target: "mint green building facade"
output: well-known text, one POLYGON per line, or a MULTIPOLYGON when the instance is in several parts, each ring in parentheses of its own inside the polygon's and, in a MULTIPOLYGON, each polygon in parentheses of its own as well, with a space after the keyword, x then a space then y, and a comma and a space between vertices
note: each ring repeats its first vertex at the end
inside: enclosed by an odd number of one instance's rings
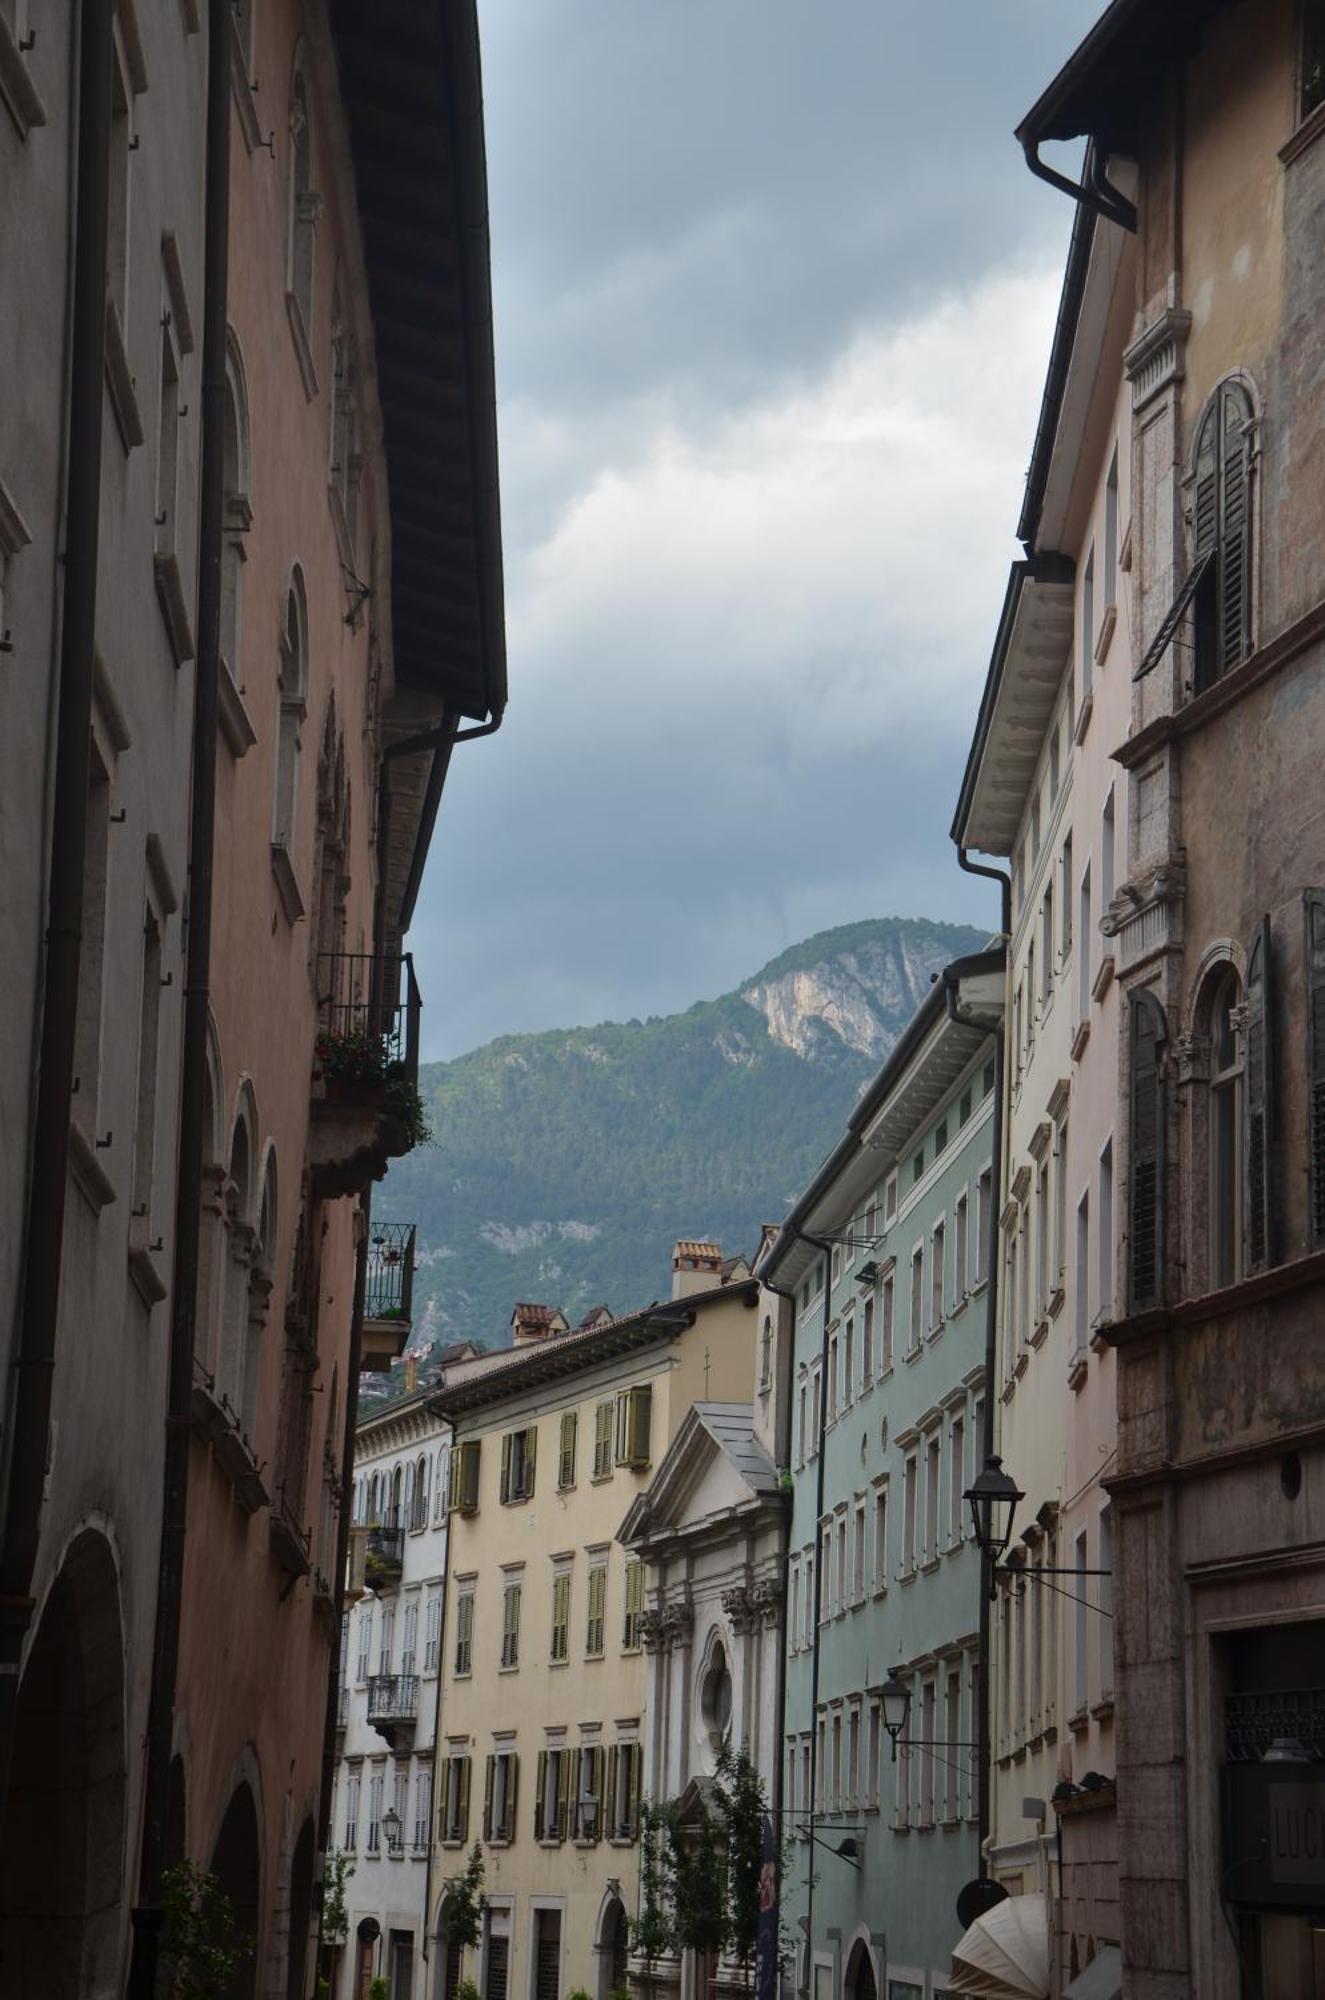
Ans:
POLYGON ((978 1873, 977 1725, 981 1566, 961 1496, 980 1464, 985 1411, 985 1298, 992 1199, 993 1043, 948 1003, 968 976, 1002 988, 1001 951, 950 966, 861 1101, 842 1140, 784 1224, 761 1276, 793 1296, 790 1391, 793 1510, 789 1539, 782 1795, 787 1861, 783 1889, 783 1931, 796 1941, 795 1987, 810 2000, 935 2000, 947 1992, 959 1889, 978 1873), (880 1688, 895 1667, 911 1693, 909 1719, 896 1752, 884 1726, 880 1688))

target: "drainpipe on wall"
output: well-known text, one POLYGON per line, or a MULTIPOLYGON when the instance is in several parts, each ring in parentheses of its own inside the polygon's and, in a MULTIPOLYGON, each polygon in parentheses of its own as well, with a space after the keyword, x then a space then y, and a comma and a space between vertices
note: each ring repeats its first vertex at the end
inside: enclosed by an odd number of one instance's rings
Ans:
POLYGON ((371 1186, 361 1197, 358 1213, 359 1239, 357 1243, 341 1462, 341 1491, 335 1555, 335 1632, 328 1669, 328 1698, 325 1718, 318 1828, 318 1929, 317 1952, 319 1977, 330 1984, 333 1969, 331 1952, 323 1933, 327 1857, 329 1853, 336 1759, 335 1743, 344 1633, 344 1608, 360 1372, 371 1217, 371 1186))
MULTIPOLYGON (((1003 1171, 1003 1107, 1005 1060, 1005 1031, 993 1031, 995 1063, 994 1098, 991 1137, 991 1193, 988 1217, 984 1411, 981 1444, 982 1462, 993 1454, 999 1269, 999 1224, 1003 1171)), ((979 1670, 980 1681, 977 1714, 978 1799, 978 1871, 982 1880, 988 1875, 987 1845, 991 1830, 991 1736, 989 1660, 992 1635, 992 1602, 982 1562, 980 1569, 979 1670)), ((1007 872, 971 861, 964 846, 958 846, 958 862, 963 870, 999 883, 1001 935, 1011 944, 1011 882, 1007 872)))
POLYGON ((806 1909, 807 1991, 813 1992, 813 1915, 815 1874, 813 1857, 818 1776, 818 1700, 821 1648, 821 1614, 824 1586, 820 1525, 823 1512, 825 1480, 829 1308, 831 1300, 831 1243, 792 1226, 798 1239, 821 1251, 824 1260, 823 1321, 821 1337, 820 1407, 817 1440, 816 1509, 814 1525, 815 1561, 815 1590, 811 1698, 811 1758, 808 1831, 810 1851, 806 1909))
POLYGON ((69 408, 59 674, 48 905, 35 1103, 9 1435, 11 1440, 0 1569, 0 1810, 8 1796, 22 1654, 35 1607, 31 1593, 38 1549, 56 1356, 78 1004, 94 671, 103 408, 105 302, 113 49, 111 0, 83 0, 77 47, 79 71, 76 214, 70 340, 69 408))
POLYGON ((130 2000, 150 2000, 155 1990, 166 1850, 186 1538, 191 1405, 200 1248, 212 908, 222 567, 226 334, 228 279, 230 79, 230 8, 226 0, 211 0, 208 16, 205 176, 201 444, 198 556, 198 640, 194 693, 185 990, 162 1523, 147 1740, 147 1759, 138 1904, 133 1913, 133 1947, 127 1991, 130 2000))
MULTIPOLYGON (((776 1861, 780 1897, 781 1891, 784 1795, 784 1730, 786 1691, 786 1665, 788 1637, 785 1622, 779 1646, 775 1687, 776 1749, 773 1775, 772 1816, 777 1838, 776 1861)), ((791 1493, 781 1493, 785 1539, 784 1555, 789 1554, 791 1522, 794 1502, 791 1493)), ((792 1311, 793 1340, 794 1333, 795 1293, 760 1277, 759 1282, 764 1289, 787 1301, 792 1311)), ((790 1440, 790 1407, 788 1413, 788 1440, 790 1440)), ((788 1461, 791 1455, 788 1441, 788 1461)))

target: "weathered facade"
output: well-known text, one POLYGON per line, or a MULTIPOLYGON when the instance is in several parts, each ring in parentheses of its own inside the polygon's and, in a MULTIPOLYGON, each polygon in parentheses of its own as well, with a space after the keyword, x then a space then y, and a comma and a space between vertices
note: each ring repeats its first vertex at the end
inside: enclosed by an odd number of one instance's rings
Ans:
POLYGON ((804 1940, 795 1970, 798 1990, 820 2000, 910 2000, 943 1978, 956 1928, 955 1900, 977 1865, 980 1568, 961 1497, 978 1467, 985 1406, 985 1315, 994 1071, 988 1034, 947 1008, 968 974, 981 975, 1003 996, 1003 952, 948 967, 851 1117, 848 1133, 794 1207, 762 1268, 768 1283, 795 1293, 794 1351, 790 1357, 792 1510, 787 1595, 782 1814, 793 1843, 782 1891, 785 1927, 804 1940), (881 1688, 895 1670, 910 1697, 909 1721, 893 1754, 884 1720, 881 1688))
POLYGON ((1316 9, 1261 5, 1116 6, 1025 121, 1027 142, 1088 133, 1101 156, 1136 162, 1134 321, 1126 356, 1133 488, 1130 601, 1138 677, 1116 759, 1128 782, 1127 842, 1110 926, 1126 1014, 1120 1150, 1126 1301, 1110 1335, 1117 1362, 1118 1452, 1108 1482, 1114 1512, 1119 1877, 1126 1993, 1139 1996, 1298 1995, 1315 1989, 1322 1889, 1312 1853, 1325 1786, 1319 1653, 1325 1595, 1315 1498, 1325 1439, 1325 1390, 1315 1340, 1322 1273, 1322 837, 1316 772, 1325 725, 1321 648, 1320 311, 1325 164, 1316 9))
MULTIPOLYGON (((629 1919, 636 1915, 647 1686, 642 1565, 614 1537, 694 1404, 739 1397, 754 1372, 758 1286, 739 1262, 724 1283, 722 1254, 711 1244, 677 1245, 672 1300, 619 1319, 597 1312, 577 1330, 549 1308, 516 1307, 514 1348, 444 1372, 434 1406, 453 1426, 448 1568, 437 1772, 434 1949, 444 2000, 451 2000, 463 1963, 446 1936, 447 1887, 476 1841, 482 1843, 487 1901, 476 1979, 487 2000, 556 2000, 578 1988, 602 2000, 626 1981, 629 1919)), ((672 1670, 690 1691, 698 1682, 700 1633, 693 1605, 680 1596, 666 1614, 672 1670)))

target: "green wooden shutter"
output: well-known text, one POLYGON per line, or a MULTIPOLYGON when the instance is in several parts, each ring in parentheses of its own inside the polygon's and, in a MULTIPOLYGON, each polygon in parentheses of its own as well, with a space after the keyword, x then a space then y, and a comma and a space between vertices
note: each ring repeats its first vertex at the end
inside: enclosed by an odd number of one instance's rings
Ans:
POLYGON ((631 1746, 631 1795, 630 1838, 635 1839, 639 1837, 642 1799, 642 1780, 643 1746, 638 1742, 631 1746))
POLYGON ((1142 988, 1131 995, 1130 1009, 1129 1239, 1128 1244, 1129 1308, 1135 1313, 1161 1303, 1164 1289, 1164 1221, 1165 1099, 1163 1057, 1167 1036, 1163 1008, 1152 993, 1142 988))
POLYGON ((1275 1259, 1274 1199, 1275 1085, 1271 920, 1264 917, 1248 953, 1245 996, 1247 1027, 1246 1056, 1246 1144, 1245 1151, 1246 1267, 1249 1273, 1264 1268, 1275 1259))
POLYGON ((458 1836, 462 1841, 467 1838, 469 1822, 471 1759, 468 1754, 459 1759, 460 1775, 460 1786, 458 1812, 458 1836))
POLYGON ((503 1826, 503 1838, 509 1841, 515 1839, 516 1825, 516 1815, 518 1799, 519 1761, 519 1753, 511 1752, 508 1756, 505 1810, 503 1826))
POLYGON ((536 1795, 534 1805, 534 1839, 541 1840, 544 1836, 544 1825, 548 1752, 542 1750, 537 1753, 536 1772, 536 1795))
POLYGON ((556 1838, 562 1842, 566 1837, 569 1825, 571 1753, 569 1749, 563 1749, 556 1753, 558 1760, 558 1785, 556 1838))
POLYGON ((1310 1215, 1310 1240, 1313 1248, 1325 1248, 1325 889, 1314 888, 1304 891, 1306 1004, 1308 1035, 1307 1060, 1307 1149, 1310 1215))
POLYGON ((450 1757, 442 1757, 439 1774, 440 1780, 437 1818, 438 1822, 438 1839, 444 1843, 450 1836, 450 1830, 447 1820, 447 1807, 450 1794, 449 1787, 449 1769, 451 1761, 450 1757))
POLYGON ((563 1490, 573 1487, 575 1483, 575 1469, 577 1426, 577 1411, 571 1410, 564 1413, 561 1418, 558 1481, 559 1488, 563 1490))
POLYGON ((602 1785, 603 1751, 601 1746, 594 1746, 587 1752, 589 1764, 588 1797, 594 1802, 588 1829, 588 1837, 596 1842, 601 1837, 603 1822, 602 1785))
POLYGON ((1221 392, 1220 544, 1219 569, 1220 672, 1227 672, 1247 656, 1249 645, 1250 580, 1250 457, 1247 427, 1251 413, 1243 391, 1234 384, 1227 384, 1221 392))
POLYGON ((532 1498, 535 1490, 536 1458, 538 1433, 537 1427, 532 1425, 525 1431, 525 1472, 521 1498, 532 1498))
POLYGON ((616 1803, 619 1748, 615 1743, 608 1749, 606 1769, 607 1773, 600 1815, 609 1839, 617 1839, 619 1832, 616 1817, 616 1803))
POLYGON ((511 1465, 513 1441, 513 1434, 505 1433, 502 1439, 502 1450, 500 1480, 500 1500, 504 1505, 511 1500, 511 1465))
POLYGON ((492 1820, 492 1809, 496 1755, 489 1753, 486 1758, 485 1769, 485 1787, 483 1813, 483 1839, 488 1842, 493 1838, 494 1832, 492 1820))

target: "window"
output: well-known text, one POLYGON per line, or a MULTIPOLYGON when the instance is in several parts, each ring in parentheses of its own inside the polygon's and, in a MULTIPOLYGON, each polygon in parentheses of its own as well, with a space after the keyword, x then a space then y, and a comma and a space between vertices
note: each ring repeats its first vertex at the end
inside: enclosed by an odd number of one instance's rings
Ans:
POLYGON ((1031 843, 1032 865, 1038 862, 1041 846, 1041 799, 1038 787, 1031 806, 1031 843))
POLYGON ((813 1548, 807 1548, 804 1559, 805 1573, 805 1620, 802 1643, 807 1648, 813 1644, 813 1635, 817 1612, 816 1595, 816 1568, 813 1548))
POLYGON ((834 1243, 831 1253, 831 1271, 830 1282, 834 1287, 838 1282, 841 1276, 842 1258, 842 1245, 834 1243))
POLYGON ((922 1147, 915 1155, 912 1166, 912 1178, 913 1186, 918 1185, 923 1178, 925 1163, 924 1147, 922 1147))
POLYGON ((910 1335, 908 1352, 914 1353, 919 1350, 922 1335, 924 1300, 923 1269, 923 1245, 917 1245, 912 1252, 910 1314, 910 1335))
POLYGON ((799 1558, 793 1558, 789 1567, 789 1581, 788 1650, 794 1653, 800 1649, 802 1622, 801 1597, 802 1576, 799 1558))
POLYGON ((897 1177, 895 1173, 890 1175, 885 1184, 884 1199, 884 1211, 885 1221, 890 1221, 895 1217, 897 1206, 897 1177))
POLYGON ((1304 0, 1301 10, 1301 34, 1299 100, 1299 118, 1305 120, 1325 99, 1325 4, 1320 0, 1304 0))
POLYGON ((643 1608, 643 1593, 644 1579, 643 1564, 637 1559, 628 1559, 625 1566, 624 1585, 624 1610, 622 1640, 623 1651, 636 1651, 640 1644, 640 1619, 643 1608))
POLYGON ((810 1458, 816 1457, 818 1451, 821 1431, 822 1399, 821 1371, 817 1362, 811 1374, 812 1422, 810 1448, 810 1458))
POLYGON ((842 1804, 842 1714, 835 1710, 831 1723, 831 1759, 828 1789, 828 1809, 833 1812, 840 1811, 842 1804))
POLYGON ((384 1773, 380 1770, 374 1770, 370 1778, 366 1842, 367 1853, 374 1854, 380 1851, 381 1820, 383 1807, 384 1773))
POLYGON ((855 1389, 854 1380, 854 1318, 848 1314, 844 1324, 842 1340, 843 1373, 842 1392, 843 1407, 850 1406, 854 1400, 855 1389))
POLYGON ((1055 719, 1050 738, 1049 751, 1049 786, 1051 807, 1056 802, 1060 783, 1060 733, 1058 721, 1055 719))
POLYGON ((904 1575, 912 1573, 916 1567, 917 1551, 917 1486, 918 1466, 916 1457, 914 1453, 907 1455, 904 1466, 903 1485, 904 1540, 902 1569, 904 1575))
POLYGON ((576 1480, 576 1458, 578 1415, 576 1409, 563 1412, 560 1422, 560 1435, 558 1469, 558 1490, 564 1491, 574 1487, 576 1480))
POLYGON ((1082 874, 1079 890, 1079 919, 1078 1016, 1079 1022, 1088 1019, 1092 990, 1092 976, 1091 964, 1093 952, 1092 922, 1091 871, 1089 863, 1082 874))
POLYGON ((494 1843, 508 1843, 514 1838, 518 1785, 518 1756, 513 1751, 499 1751, 489 1755, 486 1761, 483 1838, 494 1843))
POLYGON ((552 1620, 549 1658, 554 1663, 565 1663, 569 1656, 569 1631, 571 1576, 570 1570, 558 1570, 553 1577, 552 1620))
POLYGON ((361 1792, 361 1777, 357 1771, 351 1771, 347 1777, 345 1804, 345 1825, 343 1847, 350 1852, 357 1848, 357 1837, 361 1792))
POLYGON ((291 859, 294 846, 298 793, 298 772, 301 730, 306 711, 307 669, 307 624, 302 575, 297 569, 286 599, 285 616, 279 645, 277 679, 278 703, 276 788, 272 839, 273 845, 291 859))
POLYGON ((391 1672, 394 1641, 395 1612, 391 1605, 385 1603, 382 1607, 378 1669, 379 1675, 386 1675, 391 1672))
POLYGON ((534 1833, 536 1841, 561 1842, 566 1838, 569 1816, 570 1767, 571 1753, 569 1749, 558 1747, 539 1752, 534 1833))
POLYGON ((943 1818, 950 1823, 958 1820, 961 1812, 960 1782, 964 1761, 961 1744, 961 1680, 959 1668, 949 1668, 945 1678, 944 1732, 946 1740, 946 1758, 943 1788, 943 1818))
POLYGON ((402 1648, 400 1670, 403 1675, 412 1675, 416 1672, 419 1616, 419 1602, 416 1595, 405 1604, 403 1617, 402 1648))
POLYGON ((1068 1163, 1068 1125, 1065 1119, 1057 1128, 1054 1144, 1055 1172, 1055 1203, 1053 1265, 1055 1290, 1064 1287, 1067 1257, 1067 1185, 1068 1163))
POLYGON ((585 1647, 586 1656, 590 1658, 602 1657, 604 1649, 605 1611, 607 1580, 607 1565, 600 1561, 593 1564, 588 1571, 588 1596, 585 1647))
POLYGON ((766 1314, 762 1327, 760 1345, 760 1369, 759 1380, 761 1391, 767 1391, 772 1385, 772 1318, 766 1314))
POLYGON ((643 1746, 637 1742, 623 1742, 614 1746, 609 1754, 609 1781, 611 1817, 609 1827, 609 1839, 628 1842, 638 1836, 642 1787, 643 1746))
POLYGON ((373 1608, 371 1604, 361 1608, 358 1617, 358 1644, 355 1682, 361 1686, 367 1679, 370 1654, 373 1619, 373 1608))
POLYGON ((839 1388, 839 1348, 838 1335, 833 1333, 829 1341, 827 1379, 827 1421, 830 1425, 835 1421, 838 1414, 839 1388))
POLYGON ((1251 570, 1251 491, 1253 412, 1247 392, 1235 381, 1221 383, 1208 405, 1197 435, 1192 513, 1195 632, 1195 689, 1199 693, 1246 658, 1250 650, 1251 570))
POLYGON ((1081 705, 1083 709, 1092 692, 1095 633, 1094 594, 1094 550, 1092 546, 1083 575, 1081 602, 1081 705))
POLYGON ((595 1438, 593 1475, 594 1481, 611 1477, 613 1461, 614 1402, 606 1401, 598 1404, 595 1410, 595 1438))
POLYGON ((1115 802, 1114 789, 1111 785, 1102 812, 1100 852, 1100 902, 1101 918, 1107 916, 1115 894, 1115 802))
POLYGON ((1062 960, 1065 964, 1071 952, 1073 939, 1072 918, 1073 841, 1070 830, 1065 836, 1062 850, 1060 912, 1061 936, 1060 947, 1062 960))
POLYGON ((163 305, 160 334, 160 372, 158 388, 157 461, 154 528, 154 546, 159 578, 161 562, 175 556, 178 548, 177 523, 180 441, 180 374, 182 365, 173 315, 168 305, 163 305))
POLYGON ((472 1671, 473 1631, 474 1623, 474 1592, 472 1588, 461 1591, 457 1597, 456 1612, 456 1635, 454 1672, 457 1677, 468 1676, 472 1671))
POLYGON ((155 1191, 155 1160, 162 951, 161 931, 155 911, 147 904, 144 914, 140 1007, 136 1113, 133 1140, 133 1192, 131 1240, 144 1249, 156 1240, 153 1214, 155 1191))
POLYGON ((953 1548, 959 1544, 962 1534, 963 1498, 965 1487, 965 1422, 963 1414, 954 1414, 950 1423, 949 1461, 948 1546, 953 1548))
POLYGON ((428 1598, 425 1617, 425 1640, 423 1669, 425 1674, 435 1674, 439 1667, 442 1614, 442 1598, 440 1592, 432 1591, 428 1598))
POLYGON ((131 161, 135 146, 132 92, 122 45, 120 28, 117 22, 114 35, 108 199, 107 284, 108 302, 113 311, 119 348, 123 354, 128 320, 128 296, 130 253, 130 211, 131 161))
POLYGON ((468 1755, 458 1754, 443 1758, 441 1769, 441 1839, 445 1845, 462 1845, 468 1834, 471 1759, 468 1755))
POLYGON ((448 1506, 450 1511, 465 1516, 477 1513, 479 1496, 480 1440, 472 1439, 455 1445, 451 1451, 448 1485, 448 1506))
POLYGON ((1018 1324, 1022 1341, 1028 1340, 1030 1329, 1030 1214, 1028 1205, 1023 1204, 1019 1211, 1018 1244, 1018 1263, 1019 1285, 1017 1303, 1018 1324))
POLYGON ((923 1684, 921 1706, 921 1740, 927 1747, 921 1750, 921 1777, 920 1824, 926 1826, 933 1825, 935 1816, 936 1728, 936 1682, 929 1678, 923 1684))
POLYGON ((583 1745, 579 1750, 574 1819, 574 1839, 585 1842, 597 1842, 602 1830, 603 1752, 600 1744, 583 1745))
POLYGON ((1047 1162, 1041 1162, 1037 1170, 1036 1191, 1036 1316, 1039 1321, 1047 1315, 1051 1285, 1051 1252, 1049 1184, 1049 1167, 1047 1162))
POLYGON ((356 549, 358 493, 361 468, 357 372, 353 345, 337 286, 332 309, 332 383, 329 482, 335 528, 342 545, 342 555, 353 569, 356 549))
POLYGON ((1078 1202, 1076 1223, 1075 1310, 1076 1353, 1081 1354, 1086 1346, 1090 1328, 1089 1305, 1090 1250, 1089 1191, 1085 1191, 1078 1202))
POLYGON ((936 1560, 940 1552, 941 1543, 940 1522, 941 1472, 941 1436, 937 1431, 928 1441, 926 1453, 926 1558, 930 1561, 936 1560))
POLYGON ((936 1161, 946 1149, 948 1142, 948 1122, 946 1118, 937 1123, 934 1134, 934 1155, 936 1161))
POLYGON ((988 1260, 992 1191, 992 1169, 986 1166, 979 1174, 977 1184, 975 1266, 977 1284, 985 1284, 988 1274, 988 1260))
POLYGON ((1219 979, 1211 1004, 1211 1039, 1209 1177, 1210 1278, 1216 1287, 1231 1284, 1241 1275, 1243 1223, 1243 1052, 1239 1018, 1241 988, 1237 973, 1231 966, 1219 979))
POLYGON ((851 1577, 851 1601, 854 1606, 864 1602, 866 1581, 866 1502, 861 1498, 855 1504, 853 1522, 851 1577))
POLYGON ((1091 1581, 1086 1573, 1089 1567, 1087 1531, 1083 1530, 1074 1539, 1074 1567, 1077 1573, 1074 1579, 1076 1599, 1073 1608, 1074 1634, 1074 1705, 1077 1712, 1085 1711, 1088 1705, 1089 1681, 1088 1643, 1089 1623, 1088 1587, 1091 1581))
POLYGON ((835 1530, 836 1556, 835 1609, 839 1614, 847 1608, 848 1564, 848 1531, 845 1507, 838 1514, 835 1530))
POLYGON ((645 1385, 618 1392, 616 1408, 616 1464, 633 1469, 645 1469, 650 1461, 651 1387, 645 1385))
POLYGON ((886 1591, 888 1578, 888 1489, 885 1483, 875 1487, 873 1509, 873 1589, 877 1594, 886 1591))
POLYGON ((535 1484, 537 1429, 532 1426, 503 1435, 500 1492, 501 1504, 514 1504, 526 1501, 533 1496, 535 1484))
POLYGON ((1161 1194, 1163 1176, 1166 1103, 1163 1056, 1167 1033, 1163 1008, 1152 992, 1138 988, 1129 997, 1130 1061, 1128 1171, 1128 1309, 1138 1311, 1159 1303, 1163 1295, 1163 1205, 1161 1194))
POLYGON ((798 1466, 803 1466, 807 1453, 807 1383, 801 1381, 798 1392, 798 1466))
POLYGON ((884 1276, 881 1291, 881 1318, 879 1367, 882 1375, 892 1370, 894 1354, 895 1282, 894 1271, 891 1267, 884 1276))
POLYGON ((1053 993, 1054 941, 1053 885, 1051 877, 1043 892, 1041 912, 1040 971, 1040 1002, 1042 1008, 1048 1005, 1053 993))
POLYGON ((946 1239, 945 1223, 941 1220, 935 1224, 932 1235, 930 1330, 936 1333, 942 1325, 944 1317, 944 1298, 946 1267, 945 1243, 946 1239))
POLYGON ((870 1386, 873 1378, 873 1338, 874 1304, 873 1297, 867 1297, 862 1308, 861 1365, 861 1381, 862 1391, 870 1386))
POLYGON ((1097 1581, 1099 1586, 1098 1601, 1100 1615, 1097 1619, 1100 1655, 1100 1682, 1102 1698, 1111 1696, 1114 1688, 1114 1630, 1112 1577, 1113 1563, 1111 1507, 1107 1503, 1101 1510, 1099 1518, 1099 1567, 1101 1574, 1097 1581))
POLYGON ((1028 1062, 1034 1045, 1037 1014, 1036 1003, 1036 942, 1032 936, 1027 952, 1025 986, 1026 1001, 1024 1017, 1025 1037, 1025 1055, 1028 1062))
POLYGON ((832 1560, 832 1522, 824 1522, 820 1531, 820 1565, 821 1585, 820 1622, 827 1622, 832 1616, 836 1608, 833 1595, 834 1575, 832 1560))
POLYGON ((882 1716, 881 1703, 872 1698, 868 1708, 864 1805, 867 1810, 877 1810, 880 1800, 880 1788, 882 1737, 882 1716))
POLYGON ((1112 1319, 1114 1294, 1113 1159, 1111 1138, 1101 1151, 1099 1163, 1098 1246, 1098 1284, 1100 1321, 1106 1322, 1112 1319))
POLYGON ((305 347, 309 342, 313 321, 314 275, 314 249, 319 200, 314 183, 314 149, 301 49, 297 57, 292 84, 289 123, 291 149, 289 239, 287 291, 298 314, 305 347))
POLYGON ((964 1189, 957 1198, 954 1215, 954 1251, 955 1255, 954 1306, 959 1307, 966 1299, 968 1292, 969 1208, 967 1194, 964 1189))
POLYGON ((1106 610, 1117 603, 1117 572, 1119 509, 1118 453, 1116 445, 1110 461, 1105 490, 1105 521, 1103 587, 1103 600, 1106 610))

